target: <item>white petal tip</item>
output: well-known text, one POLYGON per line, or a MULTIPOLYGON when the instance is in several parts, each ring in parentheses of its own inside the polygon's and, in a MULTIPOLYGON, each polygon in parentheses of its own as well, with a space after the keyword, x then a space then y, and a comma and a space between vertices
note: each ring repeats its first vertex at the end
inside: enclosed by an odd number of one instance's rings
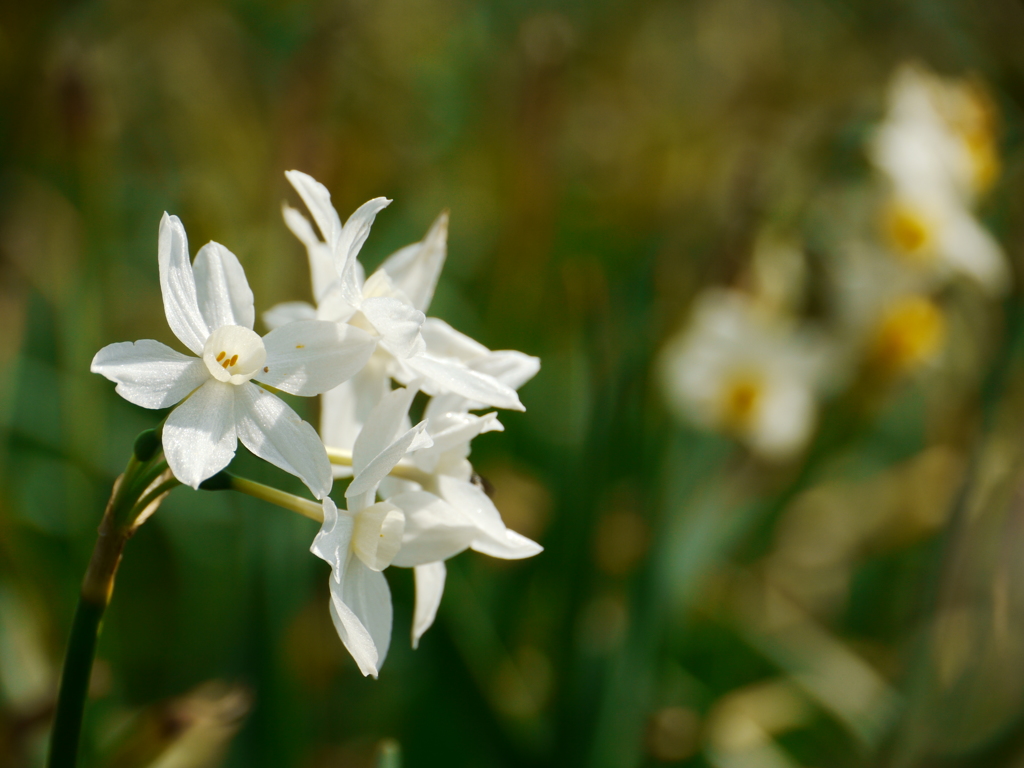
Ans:
POLYGON ((525 412, 526 409, 517 395, 514 400, 510 398, 507 402, 507 404, 498 405, 494 407, 504 408, 505 410, 509 410, 521 412, 525 412))

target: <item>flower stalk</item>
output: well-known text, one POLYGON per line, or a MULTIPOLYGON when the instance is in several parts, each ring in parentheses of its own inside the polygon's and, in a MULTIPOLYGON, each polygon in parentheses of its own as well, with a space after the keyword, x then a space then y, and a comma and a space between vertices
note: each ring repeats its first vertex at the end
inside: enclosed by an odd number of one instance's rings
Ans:
POLYGON ((84 710, 102 619, 112 595, 116 575, 125 545, 137 528, 159 504, 167 492, 180 483, 168 474, 167 465, 159 451, 159 437, 142 433, 124 472, 116 481, 98 530, 97 540, 83 580, 61 676, 47 768, 73 768, 76 764, 84 710))
POLYGON ((229 479, 224 489, 230 489, 263 500, 299 514, 322 524, 324 518, 321 504, 254 481, 221 472, 229 479))

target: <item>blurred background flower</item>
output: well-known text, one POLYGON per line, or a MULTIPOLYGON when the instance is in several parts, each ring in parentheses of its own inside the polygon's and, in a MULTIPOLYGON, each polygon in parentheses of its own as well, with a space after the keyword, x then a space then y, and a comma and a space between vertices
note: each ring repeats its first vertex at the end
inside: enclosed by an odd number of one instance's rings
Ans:
MULTIPOLYGON (((317 525, 248 498, 176 490, 129 544, 102 637, 85 728, 84 765, 367 767, 397 739, 405 766, 995 766, 1019 765, 1024 751, 1024 582, 1017 547, 1024 545, 1024 315, 1019 284, 1024 226, 1024 7, 1013 0, 718 0, 563 3, 377 0, 34 3, 0 7, 0 583, 0 766, 41 766, 58 665, 103 503, 135 435, 154 421, 87 370, 97 348, 125 338, 171 340, 162 314, 154 254, 161 212, 179 215, 196 246, 215 238, 238 255, 263 311, 310 295, 305 253, 281 220, 281 201, 299 206, 282 173, 295 167, 324 182, 341 212, 381 194, 390 198, 361 254, 369 273, 397 248, 419 240, 442 210, 450 210, 448 260, 429 312, 489 347, 540 356, 542 371, 519 392, 527 413, 501 413, 506 432, 476 438, 471 458, 508 525, 546 548, 533 560, 506 562, 468 553, 451 560, 436 624, 415 649, 395 641, 379 681, 364 679, 333 633, 321 563, 307 553, 317 525), (752 358, 796 382, 802 405, 783 415, 787 451, 765 451, 752 428, 763 390, 709 372, 713 405, 687 405, 687 384, 665 375, 674 350, 690 345, 727 360, 752 358), (722 331, 705 310, 718 296, 747 308, 734 346, 699 341, 722 331)), ((415 592, 411 572, 389 568, 399 639, 409 634, 415 592)), ((302 483, 239 452, 244 473, 301 493, 302 483)), ((314 404, 288 399, 305 420, 318 423, 314 404)), ((702 371, 679 352, 684 379, 702 371)))

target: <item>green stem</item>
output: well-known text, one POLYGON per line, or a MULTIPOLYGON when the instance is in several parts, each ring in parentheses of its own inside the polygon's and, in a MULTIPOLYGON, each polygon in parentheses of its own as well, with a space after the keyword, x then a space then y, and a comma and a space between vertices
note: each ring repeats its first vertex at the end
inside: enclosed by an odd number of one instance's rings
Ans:
POLYGON ((85 599, 84 595, 80 598, 74 617, 71 634, 62 672, 60 690, 51 739, 51 747, 48 764, 49 768, 75 767, 85 703, 101 621, 106 605, 94 603, 85 599))
POLYGON ((320 504, 254 481, 231 475, 228 487, 233 490, 258 498, 302 515, 319 523, 324 523, 323 510, 320 504))
POLYGON ((158 455, 145 462, 139 461, 134 454, 129 461, 124 474, 116 482, 99 527, 97 540, 83 581, 62 671, 47 763, 48 768, 75 768, 83 716, 102 618, 111 598, 116 574, 125 544, 135 531, 139 514, 161 494, 169 490, 178 481, 167 480, 146 495, 146 491, 166 468, 166 462, 158 455))

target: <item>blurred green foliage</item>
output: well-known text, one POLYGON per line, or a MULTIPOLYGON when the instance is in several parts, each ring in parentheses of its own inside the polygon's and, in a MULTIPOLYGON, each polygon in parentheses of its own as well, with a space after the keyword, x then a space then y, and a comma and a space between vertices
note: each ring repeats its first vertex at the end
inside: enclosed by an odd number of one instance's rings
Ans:
MULTIPOLYGON (((732 443, 671 420, 651 372, 658 348, 683 321, 699 290, 740 280, 758 232, 768 226, 802 235, 811 250, 829 239, 832 191, 867 179, 864 138, 882 114, 885 84, 897 64, 915 58, 948 75, 974 73, 987 83, 1002 115, 1003 175, 982 213, 1019 271, 1024 234, 1024 7, 1010 0, 637 0, 622 2, 180 0, 155 3, 39 0, 0 7, 0 579, 0 767, 40 766, 58 667, 102 506, 137 434, 159 418, 117 398, 110 383, 88 372, 92 354, 111 341, 170 338, 159 299, 156 226, 164 209, 182 217, 194 249, 213 238, 239 254, 261 310, 309 295, 305 256, 280 219, 287 168, 305 170, 326 184, 342 214, 375 195, 393 197, 362 252, 369 266, 420 236, 441 209, 451 209, 450 255, 431 312, 492 348, 516 348, 543 358, 541 374, 521 392, 527 414, 502 414, 507 432, 478 439, 472 455, 510 526, 542 542, 545 554, 513 564, 465 553, 452 562, 438 622, 414 653, 407 642, 412 604, 411 574, 389 570, 397 608, 393 646, 379 681, 363 679, 335 635, 327 611, 327 569, 307 552, 316 525, 251 499, 178 489, 129 544, 105 625, 86 723, 84 765, 371 766, 382 738, 398 740, 403 766, 630 766, 679 762, 691 766, 1013 766, 1024 760, 1024 577, 1020 567, 1024 312, 1018 289, 1000 306, 959 291, 949 365, 877 392, 833 399, 804 461, 765 466, 732 443)), ((241 455, 244 472, 300 493, 298 481, 241 455)))

